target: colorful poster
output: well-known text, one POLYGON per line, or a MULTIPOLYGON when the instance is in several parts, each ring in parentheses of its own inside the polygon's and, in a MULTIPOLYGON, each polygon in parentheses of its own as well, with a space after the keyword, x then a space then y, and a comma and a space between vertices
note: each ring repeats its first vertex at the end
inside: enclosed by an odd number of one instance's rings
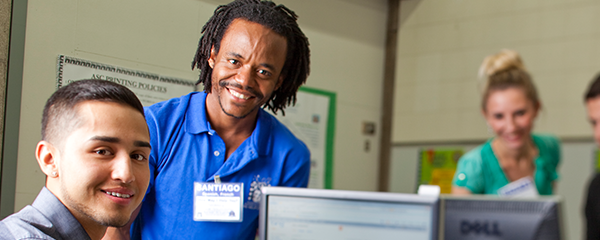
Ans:
POLYGON ((419 170, 417 186, 422 184, 431 185, 436 185, 440 186, 440 193, 445 194, 451 193, 452 179, 456 170, 458 160, 464 153, 462 149, 424 149, 420 151, 419 170))

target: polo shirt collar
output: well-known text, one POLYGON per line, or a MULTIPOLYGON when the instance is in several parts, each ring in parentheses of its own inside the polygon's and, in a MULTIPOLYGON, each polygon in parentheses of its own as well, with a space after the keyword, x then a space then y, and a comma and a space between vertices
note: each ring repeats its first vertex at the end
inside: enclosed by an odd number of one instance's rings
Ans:
MULTIPOLYGON (((216 131, 211 128, 210 123, 207 118, 206 107, 206 101, 207 93, 202 91, 191 95, 185 120, 186 132, 193 134, 198 134, 206 132, 213 135, 216 131)), ((271 134, 272 122, 273 117, 262 108, 258 112, 255 128, 248 140, 250 140, 250 148, 253 148, 260 155, 266 155, 271 149, 270 138, 271 134)))
MULTIPOLYGON (((271 131, 273 122, 271 122, 273 118, 265 111, 263 109, 259 109, 256 125, 250 137, 249 137, 241 144, 224 164, 225 167, 222 167, 216 174, 222 176, 220 177, 228 176, 244 168, 249 163, 259 158, 269 155, 272 147, 271 131)), ((214 179, 214 176, 208 179, 209 181, 214 179)))
POLYGON ((210 124, 207 119, 206 106, 205 108, 207 94, 203 91, 191 95, 190 98, 185 120, 186 132, 193 134, 197 134, 205 132, 215 132, 210 128, 210 124))

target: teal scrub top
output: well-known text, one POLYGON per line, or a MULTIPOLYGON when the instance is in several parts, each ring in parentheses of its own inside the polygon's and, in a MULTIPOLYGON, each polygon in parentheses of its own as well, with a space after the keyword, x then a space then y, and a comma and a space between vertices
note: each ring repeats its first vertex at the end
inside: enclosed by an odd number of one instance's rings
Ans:
MULTIPOLYGON (((496 157, 491 146, 492 138, 485 143, 468 152, 460 158, 455 175, 452 182, 454 186, 462 187, 466 188, 475 194, 497 194, 497 190, 509 183, 509 182, 496 157)), ((560 141, 554 136, 550 135, 532 134, 532 138, 538 150, 538 157, 534 160, 535 167, 533 179, 540 195, 553 195, 553 181, 559 178, 556 169, 560 161, 560 141)))

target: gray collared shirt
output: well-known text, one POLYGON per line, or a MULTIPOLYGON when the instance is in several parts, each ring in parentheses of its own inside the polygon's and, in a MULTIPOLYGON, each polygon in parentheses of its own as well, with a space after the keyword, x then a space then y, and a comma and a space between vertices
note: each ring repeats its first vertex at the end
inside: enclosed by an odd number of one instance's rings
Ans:
POLYGON ((90 238, 83 227, 64 205, 45 187, 40 192, 32 205, 28 205, 18 212, 7 217, 0 222, 0 240, 9 239, 40 239, 89 240, 90 238))

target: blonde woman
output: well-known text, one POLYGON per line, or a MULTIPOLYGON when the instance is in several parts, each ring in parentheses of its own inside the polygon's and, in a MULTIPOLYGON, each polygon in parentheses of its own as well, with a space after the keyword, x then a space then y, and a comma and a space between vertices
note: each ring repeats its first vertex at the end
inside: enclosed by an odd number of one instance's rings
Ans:
POLYGON ((560 160, 560 144, 557 138, 553 136, 532 133, 533 126, 541 105, 536 89, 530 76, 527 72, 518 53, 511 50, 503 50, 499 53, 486 57, 480 69, 480 75, 485 81, 482 93, 481 111, 490 129, 496 136, 462 156, 459 161, 457 170, 453 180, 452 194, 498 194, 498 190, 510 183, 522 179, 529 179, 533 186, 532 191, 536 191, 541 195, 551 195, 553 191, 553 183, 558 177, 556 170, 560 160))

